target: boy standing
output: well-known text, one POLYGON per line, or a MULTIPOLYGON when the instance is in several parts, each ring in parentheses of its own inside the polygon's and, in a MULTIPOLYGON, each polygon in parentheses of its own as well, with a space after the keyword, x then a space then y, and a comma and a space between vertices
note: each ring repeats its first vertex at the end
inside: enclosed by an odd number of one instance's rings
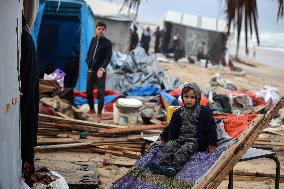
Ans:
POLYGON ((86 86, 87 98, 90 109, 89 114, 95 114, 94 103, 93 91, 95 84, 97 87, 98 93, 98 113, 97 120, 100 121, 101 119, 102 110, 104 105, 105 88, 106 72, 106 68, 111 60, 112 52, 112 44, 110 40, 105 37, 105 33, 107 28, 106 24, 103 22, 98 22, 96 25, 96 35, 91 41, 88 52, 86 61, 88 66, 87 87, 86 86))

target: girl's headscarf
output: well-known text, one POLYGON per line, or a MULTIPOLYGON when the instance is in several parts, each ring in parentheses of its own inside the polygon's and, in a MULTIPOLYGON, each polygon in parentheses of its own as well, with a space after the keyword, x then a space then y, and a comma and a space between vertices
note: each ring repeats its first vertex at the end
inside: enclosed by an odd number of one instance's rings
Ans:
POLYGON ((201 91, 199 87, 196 83, 190 82, 186 82, 188 83, 185 83, 182 89, 182 101, 183 99, 183 95, 185 91, 185 89, 192 89, 195 93, 196 102, 195 106, 200 104, 201 98, 201 91))
POLYGON ((201 92, 199 87, 196 83, 188 82, 189 83, 185 83, 182 89, 182 98, 183 98, 184 93, 189 89, 194 91, 196 100, 195 105, 192 107, 187 107, 185 106, 181 108, 181 114, 182 122, 181 133, 179 137, 180 138, 182 139, 195 138, 197 137, 198 125, 199 120, 199 116, 201 109, 200 103, 201 97, 201 92))

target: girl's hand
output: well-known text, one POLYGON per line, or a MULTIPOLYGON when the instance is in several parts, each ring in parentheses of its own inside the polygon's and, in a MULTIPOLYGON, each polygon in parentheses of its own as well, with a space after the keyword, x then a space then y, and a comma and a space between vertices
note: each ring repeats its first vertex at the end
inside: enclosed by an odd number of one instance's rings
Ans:
POLYGON ((161 144, 165 144, 165 143, 164 139, 160 136, 157 141, 161 144))
POLYGON ((209 153, 212 153, 216 151, 217 149, 217 147, 213 145, 210 145, 210 147, 209 145, 207 149, 209 153))

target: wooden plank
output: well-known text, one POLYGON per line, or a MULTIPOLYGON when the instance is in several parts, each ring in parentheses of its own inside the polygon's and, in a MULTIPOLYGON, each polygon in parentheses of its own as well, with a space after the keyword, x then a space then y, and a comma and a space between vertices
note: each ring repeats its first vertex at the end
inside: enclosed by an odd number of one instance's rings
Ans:
POLYGON ((118 146, 120 147, 112 146, 110 144, 110 147, 109 145, 107 149, 115 151, 121 151, 119 150, 126 151, 139 152, 142 150, 139 148, 133 148, 118 146))
POLYGON ((97 132, 98 130, 98 128, 90 126, 78 125, 79 124, 73 125, 75 124, 69 124, 67 123, 65 124, 53 122, 43 122, 39 121, 38 123, 40 128, 54 128, 70 130, 80 131, 84 131, 97 132))
POLYGON ((280 141, 255 141, 254 144, 257 145, 263 145, 278 146, 283 146, 284 148, 284 142, 280 141))
POLYGON ((132 132, 142 131, 154 129, 163 129, 167 126, 163 125, 144 125, 140 126, 132 126, 125 128, 121 128, 105 129, 100 129, 98 132, 103 135, 107 135, 118 134, 132 132))
MULTIPOLYGON (((270 181, 274 182, 275 177, 271 177, 257 176, 251 176, 239 175, 235 175, 234 177, 234 181, 241 181, 256 182, 262 182, 270 180, 270 181)), ((283 183, 284 182, 284 178, 280 178, 280 183, 283 183)), ((228 178, 225 179, 228 180, 228 178)))
POLYGON ((112 124, 108 124, 104 123, 96 122, 85 121, 73 119, 68 118, 68 119, 63 118, 54 116, 47 115, 43 114, 39 114, 39 120, 47 120, 56 122, 60 122, 59 121, 71 124, 76 124, 85 125, 97 127, 103 128, 101 127, 110 128, 124 128, 127 126, 116 125, 112 124))
POLYGON ((70 118, 64 114, 60 112, 54 111, 56 115, 58 115, 60 117, 67 119, 67 120, 71 120, 71 118, 70 118))
POLYGON ((77 138, 48 138, 38 137, 37 144, 37 146, 47 145, 58 144, 63 144, 74 143, 78 143, 79 141, 79 139, 77 138))
POLYGON ((258 113, 259 113, 264 110, 268 107, 269 107, 269 106, 268 102, 267 104, 265 104, 254 107, 253 108, 242 112, 242 114, 248 114, 253 112, 258 113))
POLYGON ((254 123, 243 133, 236 144, 231 148, 229 150, 230 154, 226 153, 222 160, 218 161, 214 167, 210 171, 199 183, 197 183, 195 188, 217 188, 229 173, 230 171, 237 163, 249 148, 250 148, 261 133, 269 124, 272 119, 278 116, 278 112, 284 105, 284 97, 282 97, 280 101, 266 114, 264 118, 257 117, 258 121, 254 123))
MULTIPOLYGON (((263 177, 268 177, 275 178, 276 176, 276 174, 275 173, 271 174, 265 173, 261 173, 257 172, 253 173, 249 172, 241 171, 236 170, 238 171, 234 171, 234 175, 239 176, 248 176, 263 177)), ((284 179, 284 175, 282 175, 284 174, 280 175, 280 178, 284 179)))
POLYGON ((53 145, 49 145, 37 146, 34 148, 36 152, 37 151, 44 150, 59 149, 64 149, 71 148, 80 147, 87 146, 93 143, 74 143, 72 144, 67 144, 53 145))

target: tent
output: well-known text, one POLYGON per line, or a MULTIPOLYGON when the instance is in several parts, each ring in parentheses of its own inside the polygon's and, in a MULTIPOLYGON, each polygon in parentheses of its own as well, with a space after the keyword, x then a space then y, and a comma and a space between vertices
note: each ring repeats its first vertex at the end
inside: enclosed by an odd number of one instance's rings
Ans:
POLYGON ((66 86, 74 88, 81 91, 85 91, 86 85, 87 67, 85 62, 89 45, 92 38, 95 34, 95 21, 99 21, 101 19, 107 23, 108 27, 107 37, 111 39, 113 43, 113 51, 124 49, 120 46, 126 46, 122 41, 126 41, 130 37, 127 35, 118 35, 124 28, 123 32, 128 31, 135 14, 132 11, 128 12, 120 7, 123 6, 99 0, 41 0, 39 5, 37 17, 32 29, 32 34, 37 47, 39 60, 39 69, 42 74, 50 67, 55 69, 58 68, 67 73, 68 77, 66 86), (114 34, 121 37, 115 39, 114 34), (120 22, 128 24, 119 25, 120 22))

